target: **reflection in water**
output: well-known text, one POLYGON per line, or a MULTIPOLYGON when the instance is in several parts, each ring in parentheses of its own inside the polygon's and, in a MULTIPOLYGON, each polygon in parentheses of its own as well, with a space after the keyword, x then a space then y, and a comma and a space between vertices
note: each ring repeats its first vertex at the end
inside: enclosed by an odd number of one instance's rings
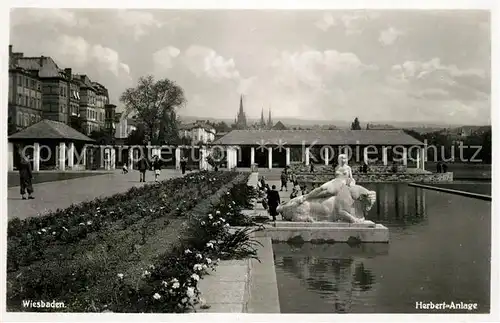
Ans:
POLYGON ((369 291, 372 287, 375 281, 375 277, 365 265, 362 258, 363 252, 356 247, 349 247, 345 244, 315 246, 307 243, 303 247, 295 248, 285 244, 279 244, 276 251, 280 255, 275 258, 275 263, 278 268, 284 272, 293 275, 305 283, 308 290, 321 296, 322 299, 332 306, 331 311, 336 313, 349 312, 352 304, 353 298, 359 298, 358 294, 369 291), (311 253, 318 253, 318 257, 310 256, 311 253), (331 257, 323 257, 330 253, 331 257))
POLYGON ((366 219, 379 223, 386 224, 390 224, 395 222, 399 224, 403 223, 412 224, 418 223, 424 221, 426 216, 426 190, 414 187, 414 190, 408 190, 407 184, 367 183, 362 185, 375 191, 377 195, 376 206, 371 209, 366 219))
MULTIPOLYGON (((390 244, 373 244, 365 243, 352 247, 347 244, 320 245, 306 244, 295 246, 277 243, 273 244, 279 295, 282 313, 422 313, 415 309, 415 302, 423 300, 443 300, 453 296, 454 301, 473 302, 478 304, 478 309, 473 313, 490 313, 491 255, 491 203, 480 200, 434 191, 428 191, 402 184, 361 184, 377 192, 377 202, 366 218, 385 225, 390 228, 390 244)), ((447 311, 457 313, 455 309, 447 311)))

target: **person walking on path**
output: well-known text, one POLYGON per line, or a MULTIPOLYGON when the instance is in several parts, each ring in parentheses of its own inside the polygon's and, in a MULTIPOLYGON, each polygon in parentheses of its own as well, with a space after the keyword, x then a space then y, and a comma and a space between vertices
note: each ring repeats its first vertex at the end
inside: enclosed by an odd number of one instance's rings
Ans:
POLYGON ((184 175, 186 171, 187 161, 185 157, 183 157, 182 159, 181 157, 180 165, 183 176, 184 175))
POLYGON ((442 166, 442 173, 447 173, 448 168, 447 164, 443 162, 441 168, 442 166))
POLYGON ((148 162, 144 156, 141 156, 139 161, 138 162, 138 169, 140 173, 140 182, 144 182, 146 181, 145 179, 146 171, 147 171, 149 167, 149 163, 148 162))
POLYGON ((154 156, 153 163, 152 162, 152 167, 154 171, 155 177, 155 181, 158 182, 158 178, 161 173, 161 170, 162 164, 160 159, 159 156, 154 156))
POLYGON ((25 193, 28 192, 28 199, 35 199, 32 195, 33 191, 32 180, 33 176, 32 171, 29 155, 21 153, 21 161, 19 166, 20 186, 20 193, 23 200, 26 200, 25 193))
POLYGON ((280 192, 281 190, 282 192, 284 187, 286 191, 288 191, 287 186, 287 182, 288 180, 287 175, 285 171, 282 171, 281 176, 281 187, 280 192))
POLYGON ((439 161, 436 165, 436 172, 438 173, 442 173, 443 169, 443 165, 441 161, 439 161))
POLYGON ((277 212, 277 208, 280 204, 280 197, 275 185, 272 185, 272 189, 268 191, 268 195, 267 196, 268 200, 269 212, 274 222, 275 221, 276 221, 277 212))

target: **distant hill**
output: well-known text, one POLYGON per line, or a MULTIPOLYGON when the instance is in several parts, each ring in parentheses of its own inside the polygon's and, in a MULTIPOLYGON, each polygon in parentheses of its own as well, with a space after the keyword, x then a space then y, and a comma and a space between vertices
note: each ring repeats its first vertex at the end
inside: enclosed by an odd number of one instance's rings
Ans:
MULTIPOLYGON (((465 127, 478 128, 490 125, 466 125, 456 124, 436 123, 414 122, 381 121, 375 121, 359 119, 363 130, 365 129, 367 123, 374 124, 378 124, 389 125, 397 129, 410 129, 419 132, 424 133, 442 130, 445 129, 465 127)), ((275 122, 281 121, 288 129, 296 127, 324 128, 330 126, 334 126, 339 129, 349 129, 351 125, 352 121, 336 120, 327 119, 323 120, 312 120, 304 119, 273 116, 274 123, 275 122)), ((180 116, 181 121, 186 123, 198 120, 207 120, 211 122, 218 122, 222 121, 230 125, 234 122, 234 118, 218 118, 206 117, 184 116, 180 116)), ((261 121, 259 119, 249 119, 246 121, 250 124, 261 121)))

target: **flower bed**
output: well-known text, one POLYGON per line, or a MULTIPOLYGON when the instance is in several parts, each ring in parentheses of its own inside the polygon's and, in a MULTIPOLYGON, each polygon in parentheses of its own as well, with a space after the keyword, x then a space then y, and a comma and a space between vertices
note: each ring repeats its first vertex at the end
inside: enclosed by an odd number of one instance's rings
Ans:
MULTIPOLYGON (((160 184, 137 189, 102 200, 90 202, 37 219, 9 223, 9 252, 14 256, 19 249, 21 255, 31 255, 19 246, 33 241, 35 236, 44 246, 44 257, 31 259, 28 265, 17 271, 11 264, 8 276, 8 310, 21 310, 21 299, 54 299, 65 302, 67 311, 102 311, 108 309, 119 312, 182 312, 198 303, 197 280, 217 263, 213 260, 220 258, 254 256, 253 244, 248 235, 251 229, 240 230, 231 235, 228 230, 228 222, 253 224, 238 214, 240 209, 247 208, 252 191, 246 184, 248 174, 228 172, 213 173, 203 172, 185 177, 183 181, 173 180, 160 184), (124 229, 116 227, 112 222, 122 221, 130 216, 125 210, 136 212, 133 217, 153 227, 161 227, 160 222, 166 217, 173 217, 172 221, 176 221, 175 234, 170 240, 175 240, 168 249, 154 242, 165 235, 161 228, 139 247, 139 257, 151 244, 157 248, 150 248, 151 257, 137 261, 109 255, 132 255, 137 253, 137 243, 130 248, 123 243, 122 233, 134 226, 135 220, 124 229), (68 233, 62 226, 77 222, 73 217, 81 216, 76 210, 84 213, 84 218, 93 215, 104 224, 90 227, 97 229, 92 233, 88 232, 81 239, 63 240, 62 235, 52 234, 47 228, 43 234, 38 234, 42 229, 60 224, 59 228, 68 233), (73 254, 65 257, 49 250, 62 246, 68 251, 73 249, 73 254), (165 190, 176 188, 170 199, 164 196, 165 190), (89 240, 95 242, 89 252, 83 252, 89 245, 89 240), (136 270, 126 270, 134 265, 136 270), (125 204, 133 204, 136 208, 130 207, 125 204), (88 208, 94 210, 94 214, 88 208)), ((19 257, 18 265, 23 263, 23 258, 19 257)))

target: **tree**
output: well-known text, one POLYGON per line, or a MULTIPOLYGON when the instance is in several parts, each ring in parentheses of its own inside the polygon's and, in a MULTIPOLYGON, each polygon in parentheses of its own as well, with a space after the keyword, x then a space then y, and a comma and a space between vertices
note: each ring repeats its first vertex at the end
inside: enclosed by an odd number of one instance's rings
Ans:
POLYGON ((114 137, 112 133, 105 129, 101 129, 101 130, 94 131, 90 134, 90 138, 95 140, 99 145, 110 145, 114 144, 114 137))
POLYGON ((162 144, 166 142, 174 141, 178 139, 178 132, 176 126, 179 120, 176 115, 176 109, 183 106, 186 102, 186 100, 183 89, 174 82, 166 78, 156 81, 152 75, 140 78, 136 87, 126 89, 119 99, 125 106, 125 112, 126 116, 133 112, 136 116, 137 121, 144 125, 144 132, 146 139, 149 135, 152 144, 162 144))
POLYGON ((361 130, 361 126, 359 121, 357 117, 353 120, 355 121, 351 124, 351 130, 361 130))

